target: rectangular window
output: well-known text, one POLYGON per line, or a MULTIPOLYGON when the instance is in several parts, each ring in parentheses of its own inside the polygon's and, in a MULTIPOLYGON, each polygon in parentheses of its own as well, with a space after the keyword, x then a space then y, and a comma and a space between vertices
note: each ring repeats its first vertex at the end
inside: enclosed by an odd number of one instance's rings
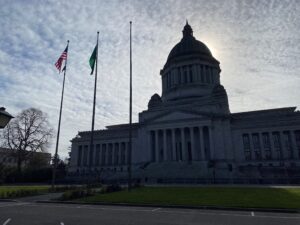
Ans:
POLYGON ((187 83, 188 74, 187 67, 185 66, 183 66, 183 83, 187 83))
POLYGON ((249 135, 247 134, 243 134, 243 141, 244 149, 246 150, 250 150, 250 146, 249 135))
POLYGON ((278 132, 274 132, 272 133, 273 137, 273 141, 276 155, 276 159, 280 159, 282 158, 281 149, 280 137, 280 133, 278 132))
POLYGON ((84 146, 83 157, 83 166, 87 166, 88 158, 88 145, 86 145, 84 146))
POLYGON ((191 64, 189 67, 189 79, 191 83, 192 83, 194 79, 193 78, 193 68, 191 64))
POLYGON ((81 165, 82 159, 82 148, 81 144, 78 148, 78 153, 77 164, 80 168, 81 165))
POLYGON ((253 133, 255 134, 252 134, 253 147, 255 150, 260 149, 259 137, 258 133, 253 133))
POLYGON ((243 141, 244 151, 245 159, 247 160, 251 160, 251 154, 250 145, 249 134, 243 134, 243 141))
POLYGON ((288 131, 284 131, 283 134, 283 149, 285 149, 287 156, 288 159, 292 159, 293 157, 292 150, 292 146, 290 132, 288 131))

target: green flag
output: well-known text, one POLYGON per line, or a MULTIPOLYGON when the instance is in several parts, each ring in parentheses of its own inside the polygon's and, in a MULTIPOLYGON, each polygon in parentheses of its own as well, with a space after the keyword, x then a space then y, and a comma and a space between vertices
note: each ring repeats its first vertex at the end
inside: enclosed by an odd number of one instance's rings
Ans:
POLYGON ((95 65, 97 56, 97 48, 98 50, 97 46, 98 45, 96 45, 92 54, 89 60, 89 63, 92 70, 91 73, 92 76, 94 69, 95 65))

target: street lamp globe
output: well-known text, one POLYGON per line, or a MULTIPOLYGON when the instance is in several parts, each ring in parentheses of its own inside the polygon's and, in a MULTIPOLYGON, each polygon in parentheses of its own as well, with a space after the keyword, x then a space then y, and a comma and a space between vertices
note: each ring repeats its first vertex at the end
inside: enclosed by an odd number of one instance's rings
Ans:
POLYGON ((4 107, 0 107, 0 129, 6 128, 5 127, 9 122, 12 118, 15 118, 7 112, 6 112, 4 107))

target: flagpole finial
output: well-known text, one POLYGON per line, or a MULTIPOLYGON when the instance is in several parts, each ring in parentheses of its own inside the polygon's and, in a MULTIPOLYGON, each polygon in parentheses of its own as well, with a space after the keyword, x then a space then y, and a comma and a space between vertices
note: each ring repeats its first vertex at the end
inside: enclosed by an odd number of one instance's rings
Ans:
POLYGON ((69 43, 69 40, 66 41, 69 43))
POLYGON ((132 24, 132 21, 130 21, 130 24, 132 24))
POLYGON ((99 31, 97 31, 97 34, 99 34, 99 31))

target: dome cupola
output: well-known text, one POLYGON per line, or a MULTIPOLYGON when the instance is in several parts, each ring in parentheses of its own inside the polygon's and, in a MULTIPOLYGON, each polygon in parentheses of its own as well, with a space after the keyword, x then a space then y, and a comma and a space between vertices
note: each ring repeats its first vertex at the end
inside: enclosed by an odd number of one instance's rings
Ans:
POLYGON ((215 85, 220 83, 219 73, 220 73, 219 61, 216 60, 207 46, 193 36, 193 30, 187 21, 182 32, 183 36, 180 42, 173 47, 161 72, 162 80, 162 100, 164 101, 203 96, 211 93, 212 89, 215 85))

